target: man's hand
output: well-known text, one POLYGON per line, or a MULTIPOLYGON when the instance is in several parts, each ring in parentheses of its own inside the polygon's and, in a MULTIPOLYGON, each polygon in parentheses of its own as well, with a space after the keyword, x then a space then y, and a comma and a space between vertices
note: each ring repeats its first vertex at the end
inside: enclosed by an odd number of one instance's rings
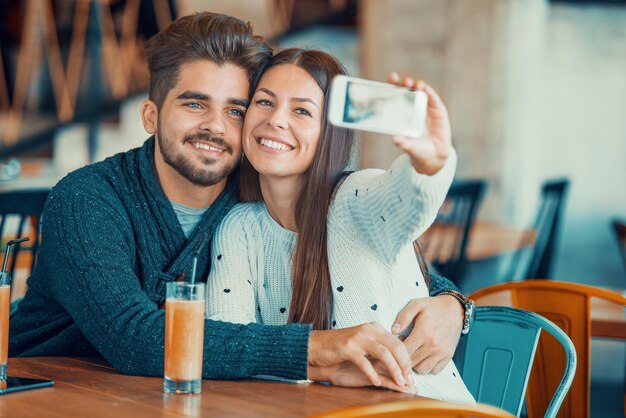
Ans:
POLYGON ((383 385, 383 381, 372 363, 372 358, 379 360, 387 371, 388 376, 392 378, 399 387, 412 382, 410 375, 411 367, 411 359, 406 347, 398 338, 387 331, 379 323, 369 323, 354 327, 323 331, 313 331, 310 336, 308 352, 308 378, 314 380, 323 380, 324 376, 318 374, 320 369, 313 366, 334 366, 347 361, 355 365, 367 378, 372 385, 379 386, 383 385))
MULTIPOLYGON (((345 362, 332 366, 319 367, 317 366, 309 366, 311 373, 317 376, 319 381, 326 381, 338 386, 351 387, 357 387, 370 386, 371 382, 367 378, 360 369, 350 362, 345 362)), ((379 374, 381 381, 381 386, 399 392, 417 395, 419 390, 412 384, 407 384, 403 386, 398 385, 387 375, 387 371, 379 361, 371 360, 375 369, 379 374)))
POLYGON ((413 299, 398 315, 391 331, 395 334, 400 334, 413 322, 413 329, 404 342, 409 352, 414 370, 420 374, 439 373, 451 359, 454 353, 460 337, 464 315, 464 311, 457 299, 449 295, 441 295, 436 297, 413 299))

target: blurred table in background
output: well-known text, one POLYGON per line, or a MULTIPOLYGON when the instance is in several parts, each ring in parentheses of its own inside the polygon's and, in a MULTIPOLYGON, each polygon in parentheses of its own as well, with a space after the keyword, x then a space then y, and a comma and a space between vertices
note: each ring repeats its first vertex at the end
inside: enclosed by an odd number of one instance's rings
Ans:
MULTIPOLYGON (((592 336, 619 339, 626 339, 626 327, 625 310, 622 306, 602 300, 592 299, 592 336)), ((616 290, 624 295, 626 293, 621 290, 616 290)))
POLYGON ((0 192, 22 190, 45 189, 50 189, 62 178, 68 173, 64 171, 57 170, 50 159, 20 159, 19 162, 21 165, 21 172, 19 176, 13 179, 0 181, 0 192))
MULTIPOLYGON (((514 251, 533 244, 536 236, 536 232, 532 230, 527 230, 499 224, 491 222, 484 222, 478 221, 472 226, 467 251, 467 256, 468 260, 473 261, 484 259, 496 256, 504 252, 514 251)), ((450 235, 456 236, 457 232, 453 226, 433 224, 424 234, 419 240, 428 241, 428 245, 424 255, 428 261, 433 259, 428 249, 437 249, 439 256, 439 261, 444 262, 450 256, 453 249, 454 239, 450 239, 450 235)))
POLYGON ((536 232, 533 230, 528 230, 487 222, 478 222, 474 224, 470 234, 470 238, 467 251, 468 260, 478 260, 493 257, 504 252, 515 251, 525 247, 533 245, 536 237, 536 232))

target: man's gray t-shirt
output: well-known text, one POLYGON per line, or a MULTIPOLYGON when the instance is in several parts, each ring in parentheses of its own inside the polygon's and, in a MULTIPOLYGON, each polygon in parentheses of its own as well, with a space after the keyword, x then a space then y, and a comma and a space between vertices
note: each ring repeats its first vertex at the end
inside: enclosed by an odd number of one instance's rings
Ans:
POLYGON ((208 208, 192 208, 178 203, 170 200, 173 207, 174 211, 183 230, 186 238, 190 238, 189 237, 201 220, 204 214, 208 208))

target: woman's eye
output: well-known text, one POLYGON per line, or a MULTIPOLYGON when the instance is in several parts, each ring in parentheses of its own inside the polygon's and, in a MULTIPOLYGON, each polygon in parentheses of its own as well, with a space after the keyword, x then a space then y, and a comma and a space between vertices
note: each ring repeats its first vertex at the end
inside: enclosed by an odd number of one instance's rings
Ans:
POLYGON ((256 101, 257 104, 261 106, 272 106, 272 103, 268 100, 264 99, 260 99, 256 101))
POLYGON ((311 113, 307 110, 303 108, 297 108, 296 111, 296 113, 307 116, 312 116, 311 113))

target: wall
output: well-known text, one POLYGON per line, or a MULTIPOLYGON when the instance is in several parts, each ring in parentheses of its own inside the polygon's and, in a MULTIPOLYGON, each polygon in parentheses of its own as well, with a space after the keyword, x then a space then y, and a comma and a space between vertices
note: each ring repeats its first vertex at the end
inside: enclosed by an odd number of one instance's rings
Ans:
POLYGON ((572 181, 557 267, 556 277, 564 280, 585 281, 593 279, 596 283, 624 287, 625 272, 617 251, 616 240, 608 225, 612 217, 619 216, 626 221, 626 7, 611 6, 607 5, 594 7, 555 5, 550 10, 546 35, 545 66, 542 85, 543 97, 541 104, 541 152, 537 154, 537 163, 545 177, 568 175, 572 181))
MULTIPOLYGON (((424 78, 439 91, 449 108, 455 145, 460 157, 457 174, 459 178, 480 177, 489 180, 488 192, 479 214, 480 218, 523 226, 533 220, 541 183, 548 178, 567 176, 572 182, 554 278, 623 287, 624 270, 609 223, 615 215, 626 219, 626 6, 606 5, 591 6, 551 3, 541 0, 446 0, 434 2, 423 0, 365 1, 361 2, 361 56, 364 76, 382 80, 391 69, 424 78)), ((364 166, 386 167, 398 153, 383 137, 364 141, 360 159, 364 166)))
MULTIPOLYGON (((538 121, 535 116, 538 90, 529 87, 537 86, 542 64, 546 5, 545 0, 474 0, 470 2, 461 0, 430 1, 426 0, 406 0, 388 1, 366 0, 361 3, 361 22, 363 72, 366 77, 381 80, 392 70, 424 79, 437 90, 448 107, 453 131, 453 141, 460 157, 457 175, 462 178, 477 177, 489 180, 489 191, 481 211, 481 217, 516 222, 528 217, 534 203, 531 198, 537 193, 528 183, 536 183, 533 163, 538 121), (524 172, 524 180, 520 180, 519 172, 524 172), (517 204, 510 203, 518 197, 517 204)), ((362 166, 386 167, 398 153, 387 140, 377 138, 366 141, 362 150, 362 166)))

